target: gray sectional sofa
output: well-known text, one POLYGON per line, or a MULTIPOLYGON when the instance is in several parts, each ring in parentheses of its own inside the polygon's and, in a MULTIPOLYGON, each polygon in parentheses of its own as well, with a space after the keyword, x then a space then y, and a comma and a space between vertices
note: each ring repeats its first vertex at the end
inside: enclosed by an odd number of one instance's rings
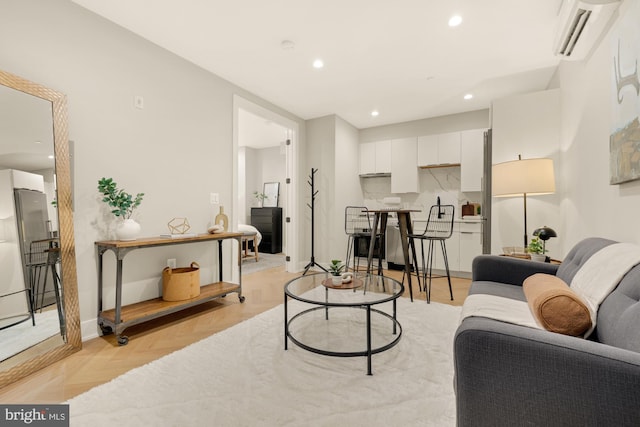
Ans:
MULTIPOLYGON (((455 386, 458 426, 640 426, 640 264, 628 272, 599 308, 596 329, 587 340, 482 317, 468 317, 461 322, 454 339, 455 386)), ((615 242, 599 238, 588 238, 577 244, 559 266, 507 257, 484 255, 474 259, 470 294, 482 293, 525 301, 522 285, 525 278, 538 272, 556 275, 568 284, 587 259, 600 249, 615 242)))

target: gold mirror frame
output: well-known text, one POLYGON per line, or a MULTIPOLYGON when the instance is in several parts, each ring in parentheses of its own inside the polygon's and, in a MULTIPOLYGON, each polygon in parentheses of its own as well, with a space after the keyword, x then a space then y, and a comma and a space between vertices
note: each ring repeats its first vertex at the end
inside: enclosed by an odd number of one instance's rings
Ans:
POLYGON ((38 84, 0 70, 0 85, 5 86, 48 101, 52 102, 55 164, 58 215, 62 278, 67 337, 66 343, 45 352, 8 369, 0 372, 0 388, 27 376, 81 349, 82 345, 79 312, 73 219, 67 117, 66 96, 62 94, 38 84))

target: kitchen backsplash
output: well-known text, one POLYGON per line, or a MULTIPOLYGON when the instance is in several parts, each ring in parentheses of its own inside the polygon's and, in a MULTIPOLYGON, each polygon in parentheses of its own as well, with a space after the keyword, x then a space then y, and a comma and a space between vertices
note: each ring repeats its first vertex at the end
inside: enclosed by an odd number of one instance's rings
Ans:
POLYGON ((401 208, 412 209, 417 209, 423 212, 414 214, 412 218, 423 218, 431 206, 437 203, 437 197, 440 197, 441 204, 453 204, 456 208, 456 216, 461 217, 461 205, 468 203, 481 203, 482 192, 461 193, 460 188, 460 167, 446 167, 442 168, 419 169, 420 193, 391 194, 391 177, 379 177, 361 178, 361 184, 363 191, 364 205, 370 208, 383 208, 383 198, 392 196, 401 198, 401 208))

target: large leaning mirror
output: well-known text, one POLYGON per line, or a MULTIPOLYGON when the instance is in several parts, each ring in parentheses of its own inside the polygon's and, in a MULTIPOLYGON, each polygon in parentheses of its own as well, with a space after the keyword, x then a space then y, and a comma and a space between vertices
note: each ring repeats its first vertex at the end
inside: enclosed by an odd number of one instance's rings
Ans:
POLYGON ((0 70, 0 263, 3 273, 0 277, 0 387, 16 381, 80 349, 81 343, 71 192, 71 173, 67 121, 66 100, 65 95, 0 70))

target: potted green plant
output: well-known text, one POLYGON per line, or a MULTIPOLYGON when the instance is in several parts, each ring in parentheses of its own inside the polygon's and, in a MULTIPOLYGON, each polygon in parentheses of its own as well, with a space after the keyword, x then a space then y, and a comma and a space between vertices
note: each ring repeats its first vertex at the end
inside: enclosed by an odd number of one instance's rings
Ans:
POLYGON ((263 206, 263 203, 266 198, 268 198, 268 197, 265 193, 256 191, 253 192, 254 196, 258 202, 258 206, 261 207, 263 206))
POLYGON ((134 197, 122 189, 117 189, 117 183, 111 178, 102 178, 98 182, 98 190, 103 196, 102 201, 108 204, 111 209, 111 213, 117 217, 123 219, 116 229, 116 234, 119 240, 135 240, 140 231, 140 225, 135 221, 131 217, 135 209, 141 204, 144 193, 139 193, 134 197))
POLYGON ((537 237, 533 237, 529 243, 527 249, 530 255, 532 260, 536 261, 545 262, 546 258, 545 253, 546 251, 543 246, 543 242, 537 237))
POLYGON ((342 272, 345 266, 341 260, 332 260, 329 266, 329 272, 331 275, 332 283, 335 285, 342 283, 342 272))

